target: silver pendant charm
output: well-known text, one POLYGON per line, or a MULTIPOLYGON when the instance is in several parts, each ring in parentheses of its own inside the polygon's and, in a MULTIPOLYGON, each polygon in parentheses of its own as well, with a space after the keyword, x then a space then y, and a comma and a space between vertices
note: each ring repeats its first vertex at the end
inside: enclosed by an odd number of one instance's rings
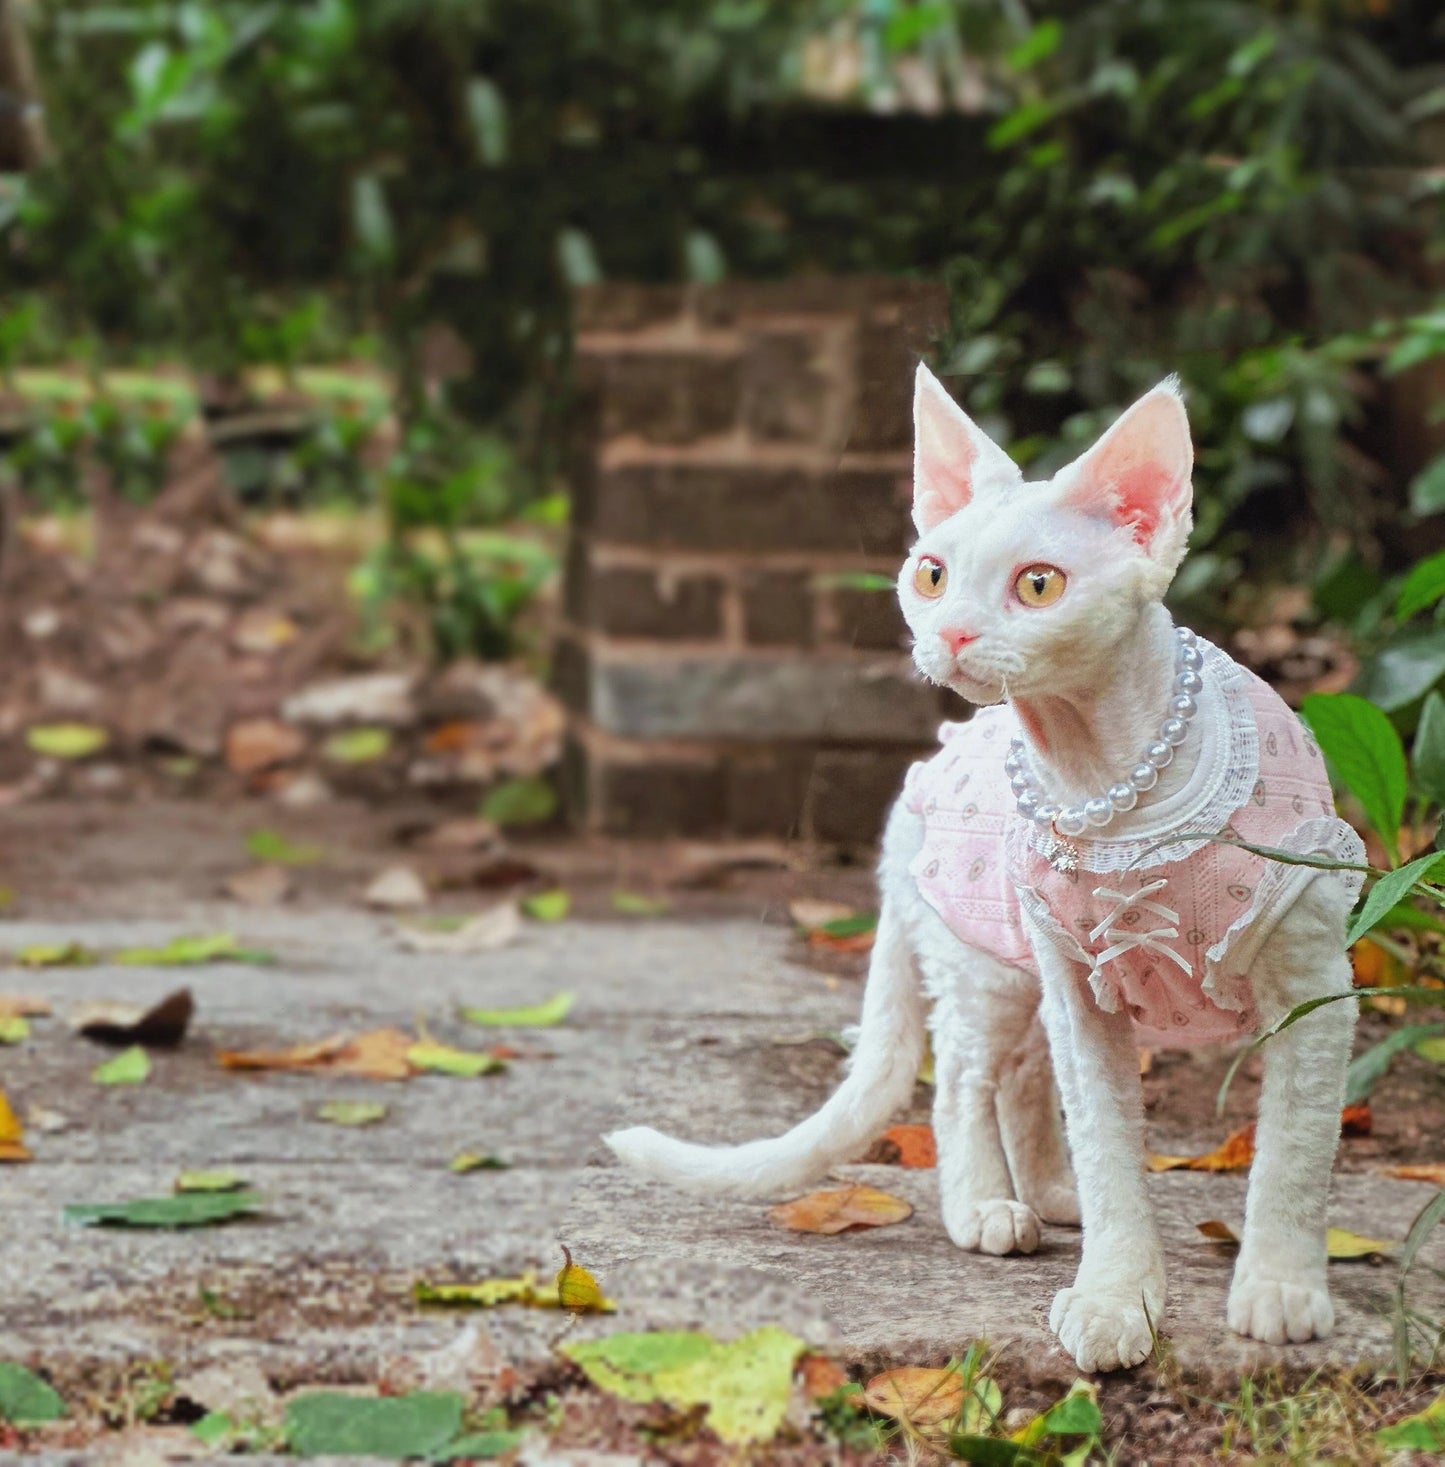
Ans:
POLYGON ((1081 854, 1078 848, 1069 840, 1056 837, 1048 854, 1049 863, 1054 870, 1062 874, 1069 875, 1076 873, 1079 869, 1081 854))

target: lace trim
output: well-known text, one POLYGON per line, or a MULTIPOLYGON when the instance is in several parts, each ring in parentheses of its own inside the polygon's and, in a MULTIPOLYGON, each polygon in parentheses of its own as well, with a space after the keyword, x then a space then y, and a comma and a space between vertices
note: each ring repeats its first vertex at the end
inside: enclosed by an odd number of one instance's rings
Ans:
MULTIPOLYGON (((1364 881, 1364 872, 1323 870, 1265 859, 1265 871, 1257 883, 1251 910, 1240 916, 1206 952, 1202 991, 1217 1007, 1244 1013, 1252 1003, 1247 975, 1257 953, 1281 919, 1310 882, 1323 876, 1337 879, 1348 896, 1347 909, 1355 904, 1364 881)), ((1320 816, 1303 823, 1278 844, 1278 848, 1295 855, 1314 855, 1355 865, 1365 865, 1365 845, 1357 832, 1338 816, 1320 816)))
MULTIPOLYGON (((1156 843, 1176 832, 1219 832, 1249 797, 1259 776, 1259 738, 1254 708, 1248 694, 1243 669, 1220 649, 1200 637, 1197 642, 1204 654, 1205 699, 1194 724, 1205 736, 1199 762, 1186 784, 1171 797, 1115 820, 1115 825, 1128 825, 1125 835, 1085 837, 1074 842, 1080 851, 1079 865, 1088 872, 1105 873, 1129 869, 1142 870, 1182 860, 1202 846, 1203 839, 1176 840, 1155 849, 1156 843)), ((1026 835, 1029 848, 1047 859, 1053 845, 1053 836, 1030 827, 1026 835)))
POLYGON ((1122 997, 1119 981, 1111 974, 1104 973, 1095 959, 1078 940, 1052 913, 1036 887, 1019 886, 1018 890, 1022 912, 1036 925, 1043 936, 1068 959, 1081 963, 1089 969, 1088 980, 1099 1008, 1105 1013, 1116 1013, 1120 1008, 1122 997))

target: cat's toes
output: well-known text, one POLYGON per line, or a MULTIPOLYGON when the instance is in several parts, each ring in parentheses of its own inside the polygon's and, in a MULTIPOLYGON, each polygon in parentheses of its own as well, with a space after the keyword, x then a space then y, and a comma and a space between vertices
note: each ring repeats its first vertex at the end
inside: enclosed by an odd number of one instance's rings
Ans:
POLYGON ((1072 1183, 1060 1181, 1048 1184, 1026 1198, 1042 1221, 1056 1225, 1076 1227, 1080 1225, 1081 1217, 1077 1194, 1072 1183))
POLYGON ((1276 1278, 1252 1274, 1236 1277, 1232 1285, 1227 1306, 1228 1325, 1238 1334, 1272 1344, 1296 1343, 1327 1337, 1334 1328, 1334 1311, 1323 1276, 1304 1275, 1294 1278, 1276 1278))
POLYGON ((1050 1325, 1081 1371, 1091 1372, 1133 1368, 1149 1355, 1154 1340, 1142 1293, 1137 1289, 1118 1288, 1101 1291, 1076 1286, 1059 1291, 1050 1312, 1050 1325))
POLYGON ((1033 1210, 1025 1204, 1009 1199, 991 1199, 980 1202, 945 1206, 945 1226, 951 1238, 960 1248, 995 1255, 1031 1253, 1037 1249, 1040 1240, 1039 1221, 1033 1210))

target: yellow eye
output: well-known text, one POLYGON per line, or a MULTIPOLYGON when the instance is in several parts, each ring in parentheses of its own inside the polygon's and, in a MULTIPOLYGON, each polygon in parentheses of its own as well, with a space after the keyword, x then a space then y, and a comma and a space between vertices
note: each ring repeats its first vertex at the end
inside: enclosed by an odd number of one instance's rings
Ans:
POLYGON ((1052 566, 1040 564, 1028 567, 1018 577, 1015 584, 1015 592, 1020 602, 1026 606, 1036 608, 1049 606, 1057 602, 1065 590, 1067 578, 1063 572, 1052 566))
POLYGON ((922 556, 914 573, 913 583, 915 589, 920 595, 934 600, 943 594, 947 583, 947 572, 942 563, 930 556, 922 556))

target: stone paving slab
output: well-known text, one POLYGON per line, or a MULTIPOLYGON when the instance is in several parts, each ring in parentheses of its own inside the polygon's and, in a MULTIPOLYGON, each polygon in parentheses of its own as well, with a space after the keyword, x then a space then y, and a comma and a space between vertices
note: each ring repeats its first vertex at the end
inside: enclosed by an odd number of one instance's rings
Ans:
MULTIPOLYGON (((443 1347, 463 1325, 459 1316, 419 1311, 408 1297, 413 1280, 554 1271, 565 1240, 622 1305, 614 1318, 582 1321, 577 1331, 703 1326, 724 1335, 772 1322, 856 1357, 936 1358, 982 1335, 1044 1381, 1068 1381, 1073 1371, 1046 1331, 1047 1302, 1073 1270, 1078 1235, 1053 1228, 1034 1258, 1001 1260, 959 1253, 941 1231, 933 1174, 890 1168, 844 1168, 910 1198, 918 1212, 903 1226, 831 1239, 791 1236, 768 1223, 764 1204, 702 1201, 638 1179, 612 1164, 597 1138, 613 1125, 647 1122, 702 1139, 742 1139, 779 1132, 818 1105, 842 1073, 836 1050, 807 1038, 852 1020, 859 988, 792 963, 787 931, 754 923, 574 922, 528 928, 516 946, 469 957, 401 953, 381 922, 356 912, 297 914, 205 909, 169 923, 5 923, 0 948, 70 939, 106 949, 224 927, 278 952, 278 964, 160 971, 113 967, 0 972, 0 991, 42 991, 58 1008, 25 1045, 0 1051, 0 1081, 20 1108, 37 1103, 71 1117, 72 1130, 34 1138, 35 1164, 0 1169, 0 1355, 111 1361, 165 1359, 189 1367, 242 1355, 291 1380, 374 1380, 379 1364, 400 1353, 443 1347), (524 1036, 556 1057, 517 1062, 504 1076, 383 1083, 309 1075, 225 1073, 210 1058, 213 1045, 281 1044, 424 1017, 439 1039, 479 1045, 482 1032, 455 1021, 456 1005, 534 1002, 563 987, 579 995, 566 1025, 524 1036), (60 1221, 63 1204, 162 1193, 182 1166, 237 1165, 268 1197, 264 1217, 213 1230, 176 1234, 71 1229, 60 1221), (102 1090, 88 1076, 105 1052, 63 1030, 63 1015, 82 998, 153 999, 184 982, 197 994, 195 1030, 179 1052, 158 1055, 147 1086, 102 1090), (391 1107, 382 1126, 348 1131, 313 1119, 321 1100, 365 1097, 391 1107), (453 1176, 445 1164, 459 1150, 499 1151, 512 1170, 453 1176), (244 1302, 252 1318, 218 1321, 199 1310, 201 1286, 244 1302)), ((1238 1341, 1222 1325, 1229 1259, 1196 1239, 1196 1221, 1242 1217, 1243 1178, 1176 1173, 1154 1178, 1173 1269, 1169 1334, 1182 1364, 1199 1374, 1282 1360, 1299 1367, 1386 1357, 1394 1270, 1360 1263, 1332 1269, 1342 1328, 1328 1344, 1279 1351, 1238 1341)), ((1375 1236, 1401 1238, 1429 1189, 1372 1176, 1339 1177, 1332 1220, 1375 1236)), ((496 1310, 485 1321, 500 1347, 518 1361, 546 1355, 561 1323, 542 1311, 496 1310)), ((1432 1242, 1411 1288, 1413 1306, 1445 1316, 1445 1243, 1432 1242)), ((1186 1140, 1161 1116, 1172 1147, 1186 1140)))

